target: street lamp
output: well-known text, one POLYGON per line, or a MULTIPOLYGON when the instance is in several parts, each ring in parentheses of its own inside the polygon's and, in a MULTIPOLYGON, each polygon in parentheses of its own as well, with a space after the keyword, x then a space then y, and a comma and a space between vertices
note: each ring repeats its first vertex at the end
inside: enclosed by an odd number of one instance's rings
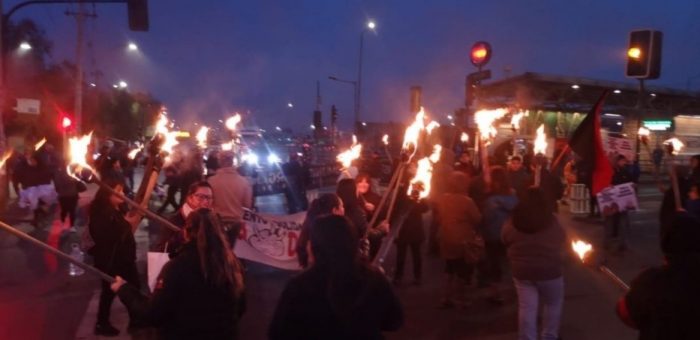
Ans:
POLYGON ((361 100, 362 78, 363 51, 364 33, 369 30, 375 32, 376 27, 376 23, 372 20, 370 20, 360 34, 360 41, 358 63, 358 71, 356 91, 356 100, 355 123, 355 133, 359 133, 359 126, 361 110, 361 100))
POLYGON ((354 124, 355 124, 354 128, 357 129, 357 125, 359 121, 359 112, 358 83, 359 82, 355 81, 340 79, 334 76, 329 76, 328 79, 339 82, 353 85, 353 101, 355 120, 354 124))
POLYGON ((27 42, 23 42, 19 45, 19 49, 23 51, 27 51, 32 49, 32 46, 27 42))
POLYGON ((131 51, 138 51, 139 49, 137 44, 133 42, 129 42, 127 46, 128 50, 131 51))

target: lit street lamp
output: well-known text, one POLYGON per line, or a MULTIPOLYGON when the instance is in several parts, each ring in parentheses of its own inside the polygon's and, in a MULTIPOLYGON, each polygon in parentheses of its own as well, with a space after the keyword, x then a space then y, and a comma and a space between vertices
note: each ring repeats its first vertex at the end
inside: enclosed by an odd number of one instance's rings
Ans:
POLYGON ((137 45, 133 42, 129 42, 127 46, 128 50, 131 51, 137 51, 139 50, 138 45, 137 45))
POLYGON ((356 102, 355 123, 354 125, 355 129, 355 133, 359 133, 359 126, 361 110, 361 101, 362 79, 363 50, 364 33, 368 30, 375 31, 376 27, 376 23, 371 19, 367 24, 366 28, 361 31, 360 36, 359 56, 358 61, 358 71, 356 91, 356 102))
POLYGON ((32 46, 27 42, 23 42, 19 45, 19 49, 23 51, 27 51, 32 49, 32 46))

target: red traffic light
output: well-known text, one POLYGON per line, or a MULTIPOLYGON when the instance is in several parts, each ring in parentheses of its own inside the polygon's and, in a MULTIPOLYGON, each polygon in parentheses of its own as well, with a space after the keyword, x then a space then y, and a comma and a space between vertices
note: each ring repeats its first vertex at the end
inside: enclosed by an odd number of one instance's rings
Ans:
POLYGON ((72 126, 72 122, 71 118, 67 117, 68 116, 63 116, 62 120, 61 121, 61 125, 63 129, 67 129, 71 127, 72 126))
POLYGON ((470 60, 473 65, 478 67, 482 67, 488 63, 491 57, 491 47, 489 43, 484 41, 479 41, 474 44, 471 49, 470 60))

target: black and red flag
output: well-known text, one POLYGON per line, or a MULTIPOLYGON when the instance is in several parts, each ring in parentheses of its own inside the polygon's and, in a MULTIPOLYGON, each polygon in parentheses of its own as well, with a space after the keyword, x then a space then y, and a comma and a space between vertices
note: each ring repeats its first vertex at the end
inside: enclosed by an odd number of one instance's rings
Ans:
POLYGON ((604 148, 601 133, 601 111, 604 102, 609 93, 609 90, 605 90, 596 103, 574 132, 569 140, 569 146, 581 159, 580 163, 585 170, 583 181, 590 188, 593 195, 595 195, 611 184, 613 173, 613 169, 607 156, 604 148))

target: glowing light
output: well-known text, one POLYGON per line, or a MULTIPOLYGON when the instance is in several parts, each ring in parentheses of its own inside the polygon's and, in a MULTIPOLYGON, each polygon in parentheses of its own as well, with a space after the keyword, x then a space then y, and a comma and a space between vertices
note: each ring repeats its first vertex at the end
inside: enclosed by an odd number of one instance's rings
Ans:
POLYGON ((536 137, 534 141, 534 153, 537 154, 542 154, 542 155, 546 154, 547 147, 548 145, 546 140, 546 136, 544 132, 544 124, 543 124, 537 129, 536 133, 536 137))
POLYGON ((575 90, 579 89, 580 87, 580 86, 576 84, 572 84, 574 85, 571 85, 571 88, 575 90))
POLYGON ((433 164, 437 163, 440 159, 442 147, 439 145, 435 145, 433 152, 430 156, 420 159, 417 163, 416 175, 411 179, 409 188, 407 194, 410 195, 414 189, 419 192, 419 198, 425 198, 429 196, 431 189, 431 184, 433 168, 433 164))
POLYGON ((258 166, 259 164, 259 157, 254 153, 251 152, 244 155, 243 154, 242 160, 250 165, 253 165, 258 166))
POLYGON ((337 155, 336 160, 341 163, 344 169, 349 168, 354 160, 360 158, 362 148, 362 144, 357 144, 357 139, 355 135, 353 135, 353 143, 349 149, 337 155))
POLYGON ((141 145, 137 143, 137 147, 131 150, 128 154, 128 158, 133 160, 139 152, 143 150, 143 145, 141 145))
POLYGON ((640 59, 642 53, 640 48, 636 47, 631 47, 633 48, 629 48, 627 52, 628 57, 634 59, 640 59))
POLYGON ((79 180, 81 180, 78 176, 84 169, 89 170, 95 177, 97 175, 92 167, 88 164, 87 159, 88 149, 91 142, 92 131, 90 133, 81 137, 73 137, 69 138, 69 160, 66 170, 69 175, 79 180))
POLYGON ((128 85, 125 81, 119 81, 118 83, 118 87, 123 89, 129 86, 128 85))
POLYGON ((616 88, 613 92, 616 94, 620 94, 621 92, 621 90, 617 89, 616 88))
POLYGON ((47 141, 46 138, 42 138, 40 141, 35 144, 34 149, 36 151, 38 151, 46 142, 47 141))
POLYGON ((137 45, 133 42, 129 42, 127 46, 130 51, 138 51, 138 45, 137 45))
POLYGON ((225 123, 226 128, 230 130, 231 131, 235 131, 237 127, 237 126, 241 121, 241 116, 239 113, 235 113, 234 115, 226 120, 225 123))
POLYGON ((520 127, 520 122, 522 118, 526 115, 526 112, 520 111, 512 116, 511 120, 511 124, 513 128, 513 129, 518 130, 520 127))
POLYGON ((272 153, 270 153, 267 158, 268 163, 272 165, 281 163, 281 159, 276 154, 272 153))
MULTIPOLYGON (((10 157, 12 155, 13 151, 12 149, 8 149, 10 150, 6 150, 2 157, 1 159, 0 157, 0 168, 4 167, 4 166, 6 162, 10 157)), ((4 171, 4 169, 1 170, 4 171)))
POLYGON ((382 138, 382 142, 384 145, 388 145, 389 143, 389 138, 388 134, 384 134, 382 138))
POLYGON ((411 152, 411 159, 415 153, 417 149, 417 145, 421 130, 425 129, 425 113, 423 107, 421 107, 420 111, 416 114, 415 121, 410 125, 406 129, 404 134, 403 147, 405 151, 411 152))
POLYGON ((374 21, 370 21, 367 23, 367 27, 371 30, 375 30, 376 28, 376 23, 374 21))
POLYGON ((431 134, 434 129, 440 126, 440 124, 434 121, 431 121, 426 127, 425 129, 427 130, 428 134, 431 134))
POLYGON ((501 118, 506 115, 507 111, 508 110, 500 108, 502 109, 488 110, 480 110, 476 112, 474 118, 481 136, 482 140, 489 140, 496 136, 496 130, 493 125, 496 120, 501 118))
POLYGON ((683 142, 676 138, 672 138, 667 140, 662 144, 669 146, 670 150, 673 155, 678 155, 683 148, 685 146, 683 142))
POLYGON ((648 137, 650 134, 650 130, 645 127, 640 127, 638 131, 638 136, 643 137, 648 137))
POLYGON ((221 144, 221 147, 222 151, 232 151, 233 149, 233 142, 227 142, 229 143, 225 143, 221 144))
POLYGON ((203 149, 207 147, 207 136, 210 129, 206 126, 202 126, 199 130, 196 135, 196 139, 198 143, 198 146, 203 149))
POLYGON ((462 133, 460 137, 460 141, 463 143, 467 143, 469 140, 469 135, 467 133, 463 132, 462 133))
POLYGON ((592 250, 592 245, 583 241, 579 240, 575 241, 572 241, 572 248, 578 255, 581 260, 584 261, 586 254, 592 250))

